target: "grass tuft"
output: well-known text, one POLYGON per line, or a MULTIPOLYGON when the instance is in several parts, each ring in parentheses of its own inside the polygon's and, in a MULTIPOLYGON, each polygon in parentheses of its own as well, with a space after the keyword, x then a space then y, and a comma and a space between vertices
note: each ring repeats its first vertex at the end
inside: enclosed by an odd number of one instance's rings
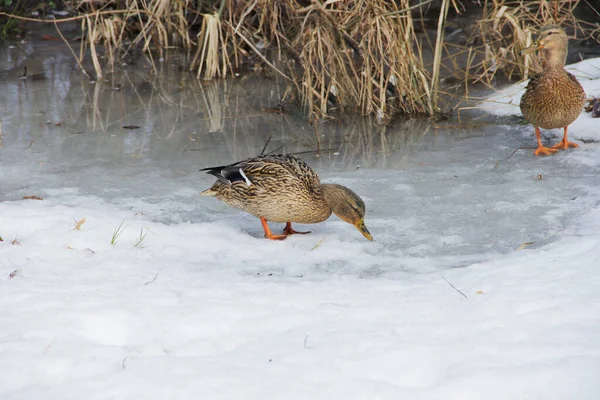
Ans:
POLYGON ((134 245, 134 247, 138 247, 139 245, 140 249, 142 246, 143 248, 142 243, 150 230, 147 227, 145 231, 143 226, 140 230, 139 238, 138 242, 134 245))
POLYGON ((122 221, 120 224, 113 232, 110 243, 114 246, 118 243, 118 239, 121 234, 123 233, 127 226, 123 226, 125 222, 126 221, 122 221))

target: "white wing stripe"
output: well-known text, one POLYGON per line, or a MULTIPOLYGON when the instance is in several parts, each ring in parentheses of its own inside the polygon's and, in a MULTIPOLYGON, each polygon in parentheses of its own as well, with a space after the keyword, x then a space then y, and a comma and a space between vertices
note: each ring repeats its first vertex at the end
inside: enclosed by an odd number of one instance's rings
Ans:
POLYGON ((239 168, 239 171, 241 175, 244 179, 248 187, 252 185, 252 182, 251 182, 243 171, 242 168, 239 168))

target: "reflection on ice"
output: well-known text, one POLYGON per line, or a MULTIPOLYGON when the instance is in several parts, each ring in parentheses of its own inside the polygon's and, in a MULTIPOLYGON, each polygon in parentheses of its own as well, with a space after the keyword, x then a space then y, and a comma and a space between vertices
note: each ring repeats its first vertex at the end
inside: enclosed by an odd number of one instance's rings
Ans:
MULTIPOLYGON (((273 112, 283 94, 283 87, 273 80, 252 76, 223 81, 200 82, 187 73, 181 73, 176 65, 165 64, 159 76, 131 66, 101 82, 92 82, 60 63, 41 81, 25 81, 9 76, 0 83, 0 94, 3 105, 1 158, 4 174, 0 200, 16 200, 31 193, 49 197, 54 189, 75 188, 80 195, 94 195, 162 223, 219 223, 260 238, 260 227, 255 219, 197 195, 211 185, 211 178, 197 171, 203 167, 229 163, 265 152, 297 153, 316 169, 324 182, 338 182, 351 188, 365 199, 367 206, 366 221, 378 243, 375 247, 363 247, 366 253, 383 257, 365 264, 363 270, 379 273, 398 260, 407 267, 416 259, 415 268, 441 268, 466 265, 496 253, 511 252, 524 243, 533 242, 537 245, 553 240, 572 216, 589 205, 589 194, 600 187, 596 163, 582 172, 574 157, 535 159, 524 150, 499 163, 528 140, 522 129, 489 124, 475 127, 434 124, 427 120, 410 120, 383 127, 359 116, 343 121, 326 121, 315 126, 307 125, 303 116, 294 114, 293 107, 282 113, 273 112)), ((333 218, 313 229, 318 234, 345 236, 343 223, 333 218)), ((585 158, 585 148, 576 156, 585 158)))

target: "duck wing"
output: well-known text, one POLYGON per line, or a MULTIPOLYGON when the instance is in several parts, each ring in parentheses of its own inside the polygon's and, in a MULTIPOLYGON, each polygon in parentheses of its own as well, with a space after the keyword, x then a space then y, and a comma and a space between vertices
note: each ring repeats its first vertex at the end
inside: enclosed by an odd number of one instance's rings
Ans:
POLYGON ((236 182, 243 182, 248 186, 255 184, 260 186, 262 182, 274 179, 290 178, 300 180, 309 190, 319 185, 320 183, 318 176, 314 170, 307 164, 299 158, 292 155, 264 155, 251 158, 228 165, 222 166, 204 168, 200 170, 212 175, 222 182, 231 185, 236 182))

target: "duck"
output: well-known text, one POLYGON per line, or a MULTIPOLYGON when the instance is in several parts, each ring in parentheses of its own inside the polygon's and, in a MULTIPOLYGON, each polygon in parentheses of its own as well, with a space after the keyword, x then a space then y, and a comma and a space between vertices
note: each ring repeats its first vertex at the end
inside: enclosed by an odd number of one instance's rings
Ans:
POLYGON ((282 240, 293 234, 311 233, 295 231, 292 227, 292 223, 312 224, 325 221, 333 213, 342 220, 355 226, 364 237, 370 241, 374 240, 364 222, 365 210, 365 203, 355 192, 342 185, 321 183, 317 173, 301 159, 293 155, 276 154, 278 155, 263 155, 246 159, 229 165, 204 168, 200 170, 216 177, 216 182, 208 189, 203 191, 200 195, 211 196, 233 207, 244 211, 260 219, 266 238, 272 240, 282 240), (282 234, 273 234, 267 222, 286 223, 282 234))
POLYGON ((553 154, 559 150, 580 147, 575 143, 568 141, 568 127, 580 114, 585 102, 586 96, 583 88, 574 75, 567 72, 564 68, 568 52, 568 37, 565 32, 560 26, 552 24, 541 27, 537 40, 530 46, 521 51, 521 55, 526 55, 539 50, 544 50, 543 68, 541 72, 533 76, 528 83, 525 92, 520 101, 520 109, 525 119, 534 126, 538 146, 534 153, 536 156, 553 154), (540 128, 547 129, 563 128, 564 134, 562 141, 550 148, 543 146, 540 136, 540 128))

